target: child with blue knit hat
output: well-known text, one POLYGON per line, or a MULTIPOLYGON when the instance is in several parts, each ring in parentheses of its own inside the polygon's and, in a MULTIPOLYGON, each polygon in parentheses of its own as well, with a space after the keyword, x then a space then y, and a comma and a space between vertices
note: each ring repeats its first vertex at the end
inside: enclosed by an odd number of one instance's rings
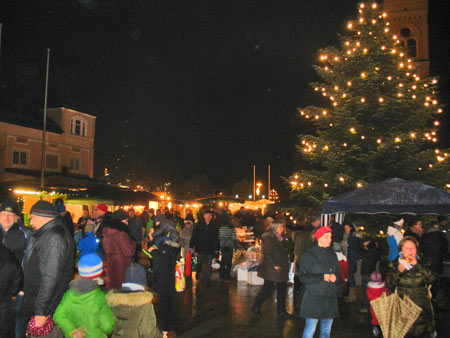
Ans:
POLYGON ((85 337, 105 338, 114 330, 114 317, 112 311, 106 303, 105 294, 99 285, 104 283, 100 277, 103 272, 103 263, 99 256, 95 253, 89 253, 82 256, 78 262, 79 278, 72 281, 69 289, 64 295, 54 314, 54 320, 66 337, 74 337, 72 338, 85 337))

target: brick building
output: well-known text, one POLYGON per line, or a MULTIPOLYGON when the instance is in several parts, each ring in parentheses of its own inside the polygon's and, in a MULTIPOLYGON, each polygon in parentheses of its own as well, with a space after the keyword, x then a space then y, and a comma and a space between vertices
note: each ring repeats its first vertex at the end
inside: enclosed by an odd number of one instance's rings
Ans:
MULTIPOLYGON (((93 178, 95 127, 96 117, 70 108, 60 107, 47 109, 47 124, 45 156, 45 175, 64 175, 70 177, 93 178)), ((0 116, 0 182, 36 177, 40 177, 41 169, 42 145, 42 132, 43 116, 42 112, 30 113, 10 113, 2 112, 0 116)))

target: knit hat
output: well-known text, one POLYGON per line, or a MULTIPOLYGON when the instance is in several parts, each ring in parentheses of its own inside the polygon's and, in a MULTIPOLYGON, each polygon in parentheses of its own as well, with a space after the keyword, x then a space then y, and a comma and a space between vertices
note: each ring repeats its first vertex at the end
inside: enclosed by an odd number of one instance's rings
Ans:
POLYGON ((95 232, 94 231, 95 224, 92 222, 88 222, 87 224, 86 222, 85 229, 85 233, 95 232))
POLYGON ((20 216, 20 214, 19 207, 17 203, 13 201, 5 201, 1 203, 0 208, 0 212, 5 211, 7 211, 13 213, 18 216, 20 216))
POLYGON ((401 219, 395 222, 393 222, 394 225, 401 226, 404 224, 404 220, 402 217, 401 219))
POLYGON ((108 213, 108 208, 105 204, 101 203, 103 204, 99 204, 95 207, 99 210, 106 213, 107 211, 108 213))
POLYGON ((147 275, 145 269, 142 265, 135 263, 133 263, 133 264, 129 266, 125 272, 125 273, 122 286, 123 289, 131 289, 133 288, 129 285, 131 284, 135 284, 143 286, 147 286, 147 275))
POLYGON ((66 211, 66 207, 62 204, 58 204, 56 207, 56 209, 58 213, 62 213, 66 211))
POLYGON ((380 272, 376 271, 375 271, 371 273, 370 277, 370 281, 376 283, 381 283, 382 281, 382 276, 380 272))
POLYGON ((50 203, 46 201, 42 200, 41 200, 37 202, 31 207, 30 214, 49 218, 56 218, 57 214, 54 206, 50 203))
POLYGON ((321 226, 323 227, 320 227, 316 230, 315 235, 316 239, 318 240, 325 234, 329 232, 331 233, 332 231, 330 227, 326 226, 321 226))
POLYGON ((98 277, 102 274, 103 269, 103 265, 102 261, 99 256, 95 253, 88 253, 90 254, 83 255, 80 259, 78 263, 78 267, 79 273, 82 278, 88 278, 92 279, 98 277))
POLYGON ((114 212, 112 217, 113 219, 121 221, 127 219, 128 217, 127 213, 122 209, 119 209, 114 212))

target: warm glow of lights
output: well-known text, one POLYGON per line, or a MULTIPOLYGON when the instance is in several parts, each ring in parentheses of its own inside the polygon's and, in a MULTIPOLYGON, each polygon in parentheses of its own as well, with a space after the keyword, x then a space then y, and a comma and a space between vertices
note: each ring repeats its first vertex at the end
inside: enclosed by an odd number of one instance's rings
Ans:
POLYGON ((388 76, 387 78, 389 81, 392 80, 392 76, 388 76))
POLYGON ((353 27, 353 23, 351 22, 350 22, 347 24, 347 28, 350 29, 354 28, 353 27))
POLYGON ((365 47, 363 50, 363 53, 367 53, 368 51, 367 47, 366 49, 365 47))
POLYGON ((377 7, 377 3, 373 3, 372 6, 373 9, 376 9, 377 7))
POLYGON ((325 182, 324 187, 328 187, 328 184, 326 183, 325 182))
POLYGON ((356 183, 358 184, 356 184, 358 188, 361 188, 362 186, 363 185, 359 182, 356 183))
POLYGON ((384 102, 384 98, 382 97, 380 97, 379 100, 380 103, 384 102))
POLYGON ((439 149, 435 149, 435 153, 439 154, 438 153, 441 151, 439 149))
POLYGON ((350 82, 349 80, 347 83, 348 86, 351 86, 352 84, 351 80, 350 82))
POLYGON ((396 49, 392 49, 391 52, 393 54, 394 54, 398 51, 396 49))
POLYGON ((297 175, 295 175, 294 178, 297 179, 300 177, 297 175))
POLYGON ((347 143, 344 143, 343 146, 346 147, 347 147, 347 143))
POLYGON ((438 82, 437 79, 433 79, 432 82, 434 84, 436 84, 438 82))
POLYGON ((344 182, 346 180, 342 177, 341 177, 338 179, 342 182, 344 182))
POLYGON ((361 98, 361 102, 364 103, 365 102, 365 98, 363 98, 365 97, 361 98))
POLYGON ((382 140, 381 139, 377 139, 377 143, 380 144, 382 143, 382 140))
POLYGON ((439 126, 440 122, 439 124, 439 121, 435 121, 434 124, 435 126, 439 126))
POLYGON ((396 137, 394 141, 397 143, 401 142, 402 141, 400 137, 396 137))
POLYGON ((27 195, 36 195, 38 196, 42 193, 37 191, 32 191, 17 189, 16 189, 12 191, 16 194, 27 195))
POLYGON ((348 130, 350 130, 350 132, 354 134, 355 132, 356 134, 356 131, 354 127, 352 127, 348 130))
POLYGON ((415 138, 416 136, 416 134, 414 133, 410 133, 411 138, 415 138))
POLYGON ((326 116, 327 115, 327 111, 325 109, 323 112, 322 110, 322 115, 326 116))
POLYGON ((373 23, 371 24, 376 24, 377 21, 374 19, 373 18, 371 22, 373 23))
POLYGON ((415 99, 416 99, 417 96, 416 95, 412 95, 412 98, 415 99))
POLYGON ((438 114, 441 114, 443 111, 442 107, 441 109, 440 107, 437 111, 438 114))

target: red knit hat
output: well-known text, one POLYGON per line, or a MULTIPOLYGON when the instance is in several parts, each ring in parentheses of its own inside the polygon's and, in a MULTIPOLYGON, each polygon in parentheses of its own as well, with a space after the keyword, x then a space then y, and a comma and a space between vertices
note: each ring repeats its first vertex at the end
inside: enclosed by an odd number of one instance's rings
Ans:
POLYGON ((107 211, 108 213, 108 207, 104 204, 103 203, 98 205, 97 206, 96 208, 101 211, 106 213, 107 211))
POLYGON ((320 227, 316 230, 315 235, 316 239, 318 240, 325 234, 329 232, 332 232, 331 228, 327 226, 323 226, 321 227, 320 227))

